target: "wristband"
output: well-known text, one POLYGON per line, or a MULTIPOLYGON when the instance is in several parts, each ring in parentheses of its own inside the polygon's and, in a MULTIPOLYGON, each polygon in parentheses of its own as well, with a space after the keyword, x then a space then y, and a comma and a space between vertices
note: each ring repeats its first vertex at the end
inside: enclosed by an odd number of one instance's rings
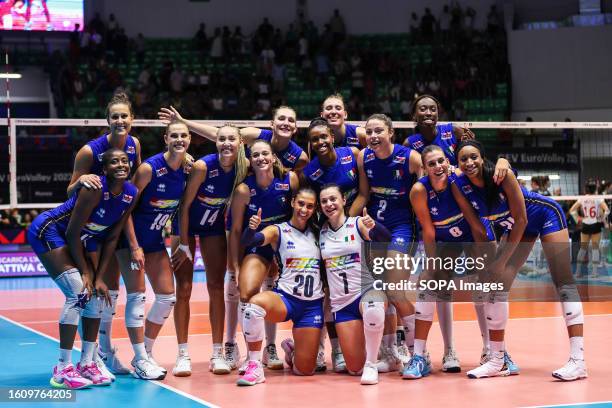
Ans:
POLYGON ((178 247, 178 249, 184 252, 189 260, 192 261, 193 261, 193 256, 190 250, 189 245, 179 244, 178 247))

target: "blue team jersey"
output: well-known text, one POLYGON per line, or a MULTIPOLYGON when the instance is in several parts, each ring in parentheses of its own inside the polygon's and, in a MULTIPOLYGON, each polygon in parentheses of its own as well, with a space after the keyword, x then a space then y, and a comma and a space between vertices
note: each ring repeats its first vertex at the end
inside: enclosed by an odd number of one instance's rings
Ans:
POLYGON ((413 135, 408 138, 408 146, 420 153, 424 150, 425 147, 431 144, 441 147, 449 161, 453 166, 457 166, 457 160, 455 155, 455 151, 458 143, 458 140, 453 131, 453 126, 451 122, 446 124, 436 126, 437 133, 435 138, 431 143, 427 142, 423 136, 419 133, 413 135))
MULTIPOLYGON (((273 151, 286 169, 294 169, 303 151, 303 149, 292 140, 290 140, 288 146, 284 150, 280 151, 273 151)), ((271 144, 273 132, 268 129, 262 129, 258 138, 266 141, 271 144)), ((244 150, 247 157, 250 157, 250 147, 244 150)))
MULTIPOLYGON (((92 211, 81 232, 81 241, 101 241, 112 226, 119 221, 132 204, 137 192, 136 186, 128 182, 124 182, 122 193, 115 196, 109 190, 106 176, 101 176, 102 190, 102 196, 98 204, 92 211)), ((43 252, 66 245, 65 236, 70 219, 81 190, 74 194, 69 199, 58 207, 44 212, 37 217, 28 231, 30 243, 38 254, 43 252)))
POLYGON ((368 211, 372 215, 387 228, 392 228, 397 225, 404 224, 412 224, 414 219, 409 199, 409 193, 417 177, 409 172, 409 160, 411 149, 407 147, 394 144, 392 153, 387 159, 378 159, 370 148, 366 148, 364 152, 364 169, 370 185, 370 200, 368 204, 368 211))
POLYGON ((360 126, 345 123, 345 134, 342 141, 341 140, 340 146, 344 146, 348 147, 352 146, 361 149, 361 147, 357 133, 357 128, 360 126))
MULTIPOLYGON (((449 177, 449 182, 446 189, 442 191, 435 191, 428 176, 423 177, 418 181, 426 188, 427 202, 431 219, 435 229, 435 239, 439 242, 474 242, 472 233, 468 223, 455 200, 451 190, 451 184, 456 176, 452 173, 449 177)), ((489 225, 488 220, 482 219, 483 223, 486 227, 488 237, 490 240, 494 239, 493 232, 489 225)))
POLYGON ((207 168, 206 180, 201 184, 189 210, 189 229, 191 235, 202 235, 212 233, 219 235, 225 234, 224 225, 224 217, 225 209, 231 195, 236 176, 235 168, 233 167, 229 172, 225 172, 222 168, 219 159, 218 154, 210 154, 198 159, 205 163, 207 168))
POLYGON ((329 167, 322 166, 319 160, 316 156, 303 170, 305 176, 318 194, 324 185, 330 183, 337 183, 345 197, 347 208, 351 205, 358 192, 358 174, 357 161, 350 147, 337 147, 335 150, 337 158, 335 163, 329 167))
POLYGON ((262 189, 258 186, 254 175, 247 177, 244 182, 248 187, 250 191, 250 201, 246 208, 243 221, 244 228, 248 228, 249 220, 251 216, 256 215, 259 208, 262 209, 261 223, 259 229, 260 230, 269 225, 283 222, 289 219, 291 215, 291 198, 292 194, 289 173, 287 173, 282 180, 275 177, 266 190, 262 189))
MULTIPOLYGON (((530 236, 546 235, 567 228, 567 224, 563 210, 557 202, 551 199, 529 191, 521 186, 526 208, 528 222, 524 234, 530 236)), ((466 175, 462 174, 454 179, 453 183, 456 183, 462 193, 481 217, 486 218, 496 226, 507 232, 513 228, 514 220, 511 214, 507 198, 501 187, 497 196, 493 203, 487 203, 486 190, 472 184, 466 175)))
MULTIPOLYGON (((93 163, 89 173, 101 176, 103 174, 102 157, 105 152, 112 147, 109 143, 108 140, 109 135, 103 135, 87 143, 87 144, 91 149, 93 153, 93 163)), ((132 136, 128 135, 123 150, 127 154, 130 166, 131 173, 135 170, 134 165, 137 159, 137 154, 135 141, 132 136)))
POLYGON ((177 170, 173 170, 166 161, 162 152, 149 158, 144 162, 150 165, 152 169, 152 176, 151 180, 142 193, 137 207, 132 214, 136 234, 138 241, 144 252, 156 252, 165 248, 163 240, 163 229, 167 221, 177 210, 186 185, 187 174, 182 166, 177 170))

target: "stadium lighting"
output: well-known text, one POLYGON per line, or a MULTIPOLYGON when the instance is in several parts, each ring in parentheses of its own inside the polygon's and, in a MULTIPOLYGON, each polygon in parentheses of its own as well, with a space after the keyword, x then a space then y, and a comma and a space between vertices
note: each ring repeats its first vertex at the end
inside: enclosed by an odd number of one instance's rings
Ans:
MULTIPOLYGON (((557 174, 552 174, 547 176, 550 178, 548 179, 553 180, 560 180, 560 176, 557 174)), ((532 176, 527 176, 521 175, 517 177, 517 178, 521 180, 525 180, 527 181, 531 180, 532 176)))
POLYGON ((0 79, 21 79, 22 77, 22 75, 18 73, 0 73, 0 79))

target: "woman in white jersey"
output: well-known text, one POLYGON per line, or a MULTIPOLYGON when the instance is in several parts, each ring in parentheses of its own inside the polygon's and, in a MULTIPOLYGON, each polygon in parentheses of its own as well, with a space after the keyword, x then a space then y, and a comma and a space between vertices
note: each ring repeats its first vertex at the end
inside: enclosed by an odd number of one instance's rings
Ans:
POLYGON ((606 204, 604 199, 595 197, 597 186, 596 182, 588 182, 585 186, 585 192, 586 196, 580 198, 570 209, 570 213, 574 219, 578 224, 582 224, 580 248, 577 258, 579 263, 588 263, 588 251, 589 243, 591 243, 591 257, 595 272, 600 260, 599 244, 603 222, 609 213, 609 209, 606 204), (578 211, 579 207, 582 211, 582 217, 579 216, 578 211))
POLYGON ((325 266, 330 293, 331 309, 334 314, 336 329, 349 373, 355 375, 362 371, 361 383, 365 385, 378 383, 377 356, 383 333, 387 303, 387 298, 383 291, 374 290, 374 279, 365 263, 364 242, 370 240, 385 242, 390 240, 391 234, 383 225, 374 221, 363 208, 363 217, 347 217, 344 212, 345 200, 337 184, 327 184, 320 191, 320 202, 323 213, 328 219, 324 224, 320 233, 320 243, 321 253, 325 266))
POLYGON ((320 268, 320 252, 315 234, 309 226, 311 218, 316 208, 316 194, 311 188, 301 188, 291 201, 292 215, 290 221, 267 226, 260 232, 256 232, 261 222, 261 209, 249 219, 249 228, 245 229, 242 238, 242 244, 246 246, 261 246, 270 245, 275 250, 281 271, 274 290, 261 292, 250 298, 243 315, 243 327, 245 338, 248 344, 247 366, 246 371, 238 380, 237 385, 254 385, 265 381, 264 373, 261 361, 261 350, 264 333, 264 320, 274 322, 293 321, 293 339, 284 339, 282 346, 285 353, 285 361, 297 375, 312 375, 315 369, 321 328, 323 327, 323 291, 320 268))

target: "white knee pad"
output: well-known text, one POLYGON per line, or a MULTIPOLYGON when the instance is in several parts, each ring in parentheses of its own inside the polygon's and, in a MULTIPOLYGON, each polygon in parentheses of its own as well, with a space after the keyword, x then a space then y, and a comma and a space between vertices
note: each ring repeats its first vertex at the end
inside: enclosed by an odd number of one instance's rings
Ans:
POLYGON ((364 330, 371 331, 382 331, 384 328, 385 314, 384 303, 380 302, 368 301, 367 303, 363 303, 362 306, 363 311, 362 311, 364 330))
POLYGON ((591 259, 593 263, 599 263, 600 261, 600 252, 599 248, 595 247, 592 250, 591 259))
POLYGON ((274 288, 275 284, 275 278, 273 277, 269 277, 268 275, 263 281, 261 288, 262 291, 270 291, 274 288))
POLYGON ((386 315, 396 315, 397 313, 396 309, 394 305, 390 304, 386 310, 386 315))
POLYGON ((83 290, 83 282, 78 269, 72 268, 61 273, 55 280, 56 283, 66 297, 62 310, 59 321, 60 324, 64 324, 78 326, 80 319, 81 313, 85 306, 87 301, 86 294, 80 292, 83 290))
POLYGON ((101 319, 104 308, 105 301, 103 299, 96 296, 92 296, 89 301, 86 305, 82 312, 82 317, 94 319, 101 319))
POLYGON ((488 329, 493 330, 504 330, 506 326, 509 315, 509 303, 503 299, 507 299, 507 292, 498 292, 492 297, 494 301, 486 303, 484 307, 486 316, 488 329))
POLYGON ((108 290, 111 301, 110 306, 103 302, 102 301, 103 306, 101 320, 103 322, 111 322, 116 312, 116 306, 119 294, 119 290, 108 290))
POLYGON ((484 305, 485 302, 487 297, 484 292, 480 291, 473 291, 472 296, 473 302, 475 306, 480 306, 484 305))
POLYGON ((144 292, 138 292, 134 293, 128 293, 127 297, 127 301, 125 311, 125 321, 126 327, 131 328, 138 328, 144 326, 144 322, 145 304, 146 298, 144 292))
POLYGON ((162 326, 170 314, 176 302, 176 298, 175 294, 155 294, 155 300, 147 316, 147 320, 151 322, 162 326))
POLYGON ((579 294, 576 285, 564 285, 558 288, 558 292, 560 297, 564 318, 568 327, 570 326, 584 323, 583 309, 579 294))
POLYGON ((424 321, 433 322, 435 308, 437 303, 429 301, 417 301, 415 307, 415 312, 417 321, 418 320, 424 321))
POLYGON ((247 342, 254 342, 263 341, 265 329, 264 319, 266 315, 266 310, 257 305, 249 303, 245 308, 243 318, 243 329, 245 338, 247 342))
POLYGON ((226 302, 238 302, 240 298, 237 282, 236 276, 235 272, 226 271, 226 275, 224 285, 224 298, 226 302))
POLYGON ((582 248, 580 248, 577 255, 577 261, 582 263, 586 263, 588 259, 588 253, 586 249, 582 248))

